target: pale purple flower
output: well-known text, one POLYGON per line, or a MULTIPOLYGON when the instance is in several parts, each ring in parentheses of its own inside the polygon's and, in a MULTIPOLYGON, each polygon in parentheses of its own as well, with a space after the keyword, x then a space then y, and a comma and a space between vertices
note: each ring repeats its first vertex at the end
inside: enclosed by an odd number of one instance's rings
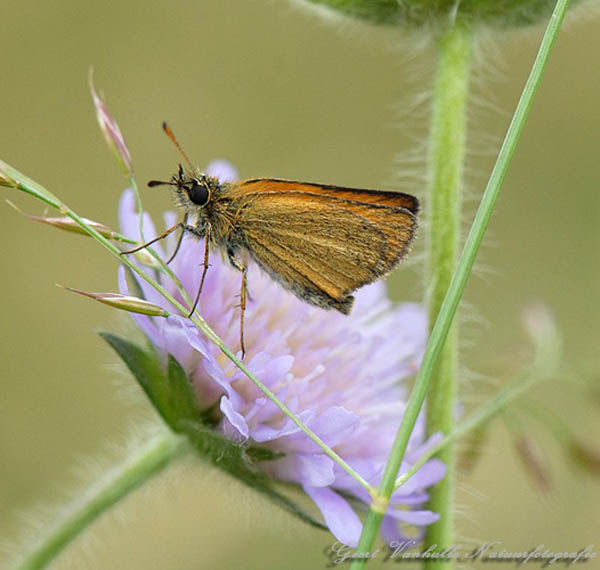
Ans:
MULTIPOLYGON (((395 306, 387 299, 383 282, 359 289, 351 316, 316 308, 296 298, 252 264, 248 272, 249 300, 245 318, 246 366, 316 434, 373 485, 378 484, 405 406, 407 392, 406 379, 417 371, 426 339, 427 317, 421 305, 408 303, 395 306)), ((218 430, 233 440, 246 441, 286 454, 283 458, 258 463, 272 478, 300 485, 318 506, 330 531, 342 542, 355 547, 363 525, 347 497, 355 497, 366 508, 370 497, 358 483, 329 458, 187 319, 179 316, 163 319, 131 314, 134 320, 149 338, 163 358, 170 352, 190 375, 202 409, 218 403, 219 415, 218 430)), ((230 348, 239 350, 239 299, 241 275, 214 251, 198 307, 201 315, 230 348)), ((446 468, 437 458, 427 462, 415 476, 394 493, 391 506, 381 528, 387 541, 402 538, 399 522, 421 527, 437 520, 438 515, 421 508, 427 497, 426 488, 442 479, 446 468)), ((179 252, 171 265, 192 298, 197 294, 205 245, 185 235, 179 252)), ((139 222, 131 190, 122 196, 119 215, 123 234, 139 239, 139 222)), ((401 474, 425 451, 424 421, 420 418, 412 435, 401 474)), ((224 180, 236 178, 234 170, 227 162, 213 163, 206 171, 224 180)), ((176 313, 154 289, 139 281, 146 299, 176 313)), ((158 234, 148 216, 144 218, 144 234, 147 239, 158 234)), ((175 238, 155 247, 165 258, 164 244, 172 252, 175 238)), ((181 300, 173 284, 163 278, 163 284, 173 296, 181 300)), ((123 294, 129 294, 122 269, 119 284, 123 294)), ((164 215, 168 227, 176 221, 173 213, 164 215)))

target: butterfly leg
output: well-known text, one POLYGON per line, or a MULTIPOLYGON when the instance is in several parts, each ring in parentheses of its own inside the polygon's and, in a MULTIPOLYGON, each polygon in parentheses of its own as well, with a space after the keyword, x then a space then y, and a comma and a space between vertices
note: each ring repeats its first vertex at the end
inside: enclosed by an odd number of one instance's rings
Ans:
POLYGON ((183 222, 178 222, 178 223, 169 228, 164 232, 160 235, 153 239, 133 249, 121 252, 120 254, 123 255, 131 254, 141 250, 158 241, 165 238, 180 227, 184 228, 183 222))
POLYGON ((234 268, 242 272, 242 279, 240 297, 240 341, 242 357, 240 358, 243 360, 245 356, 244 327, 244 316, 246 307, 247 295, 247 267, 243 265, 237 260, 231 252, 228 252, 229 259, 234 268))
POLYGON ((206 229, 205 238, 205 250, 204 255, 203 270, 198 291, 192 307, 188 315, 187 315, 189 319, 194 313, 200 297, 209 265, 208 262, 209 256, 210 230, 210 226, 207 225, 206 229))
POLYGON ((166 265, 170 264, 173 260, 178 252, 185 232, 186 231, 187 217, 187 213, 181 224, 181 232, 178 239, 174 252, 172 254, 166 262, 166 265))

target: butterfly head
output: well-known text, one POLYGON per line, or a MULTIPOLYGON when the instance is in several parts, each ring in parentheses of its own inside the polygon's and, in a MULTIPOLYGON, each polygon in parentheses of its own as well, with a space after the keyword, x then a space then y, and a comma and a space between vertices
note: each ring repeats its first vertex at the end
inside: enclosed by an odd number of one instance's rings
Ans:
POLYGON ((180 163, 177 173, 173 175, 170 181, 151 180, 148 184, 149 188, 160 185, 167 185, 173 187, 177 204, 188 210, 199 208, 203 208, 210 202, 214 192, 219 186, 217 179, 200 172, 187 172, 180 163))
POLYGON ((214 194, 220 187, 218 179, 203 173, 194 168, 186 153, 182 149, 170 127, 165 122, 162 126, 164 131, 179 151, 185 160, 189 168, 187 171, 180 163, 177 173, 171 177, 171 181, 150 180, 147 186, 152 187, 160 185, 167 185, 173 188, 177 204, 185 209, 187 213, 201 213, 210 202, 214 194))

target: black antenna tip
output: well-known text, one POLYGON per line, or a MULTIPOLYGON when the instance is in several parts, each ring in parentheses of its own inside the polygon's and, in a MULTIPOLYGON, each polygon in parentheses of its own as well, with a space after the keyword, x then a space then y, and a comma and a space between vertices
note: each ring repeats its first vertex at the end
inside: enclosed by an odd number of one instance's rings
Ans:
POLYGON ((148 188, 149 187, 153 187, 161 185, 170 184, 167 182, 155 180, 152 180, 147 183, 148 188))
POLYGON ((165 121, 163 121, 162 124, 162 129, 166 131, 168 128, 167 122, 165 121))

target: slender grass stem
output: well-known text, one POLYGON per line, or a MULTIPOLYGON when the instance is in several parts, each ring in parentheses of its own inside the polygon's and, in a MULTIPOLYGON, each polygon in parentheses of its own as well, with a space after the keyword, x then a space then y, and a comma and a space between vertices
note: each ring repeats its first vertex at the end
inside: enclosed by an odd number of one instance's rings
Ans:
MULTIPOLYGON (((438 56, 433 97, 430 151, 430 165, 431 179, 428 197, 429 217, 427 228, 427 281, 429 288, 427 302, 431 329, 438 315, 455 269, 459 250, 462 215, 462 176, 466 142, 467 116, 466 112, 470 70, 472 31, 467 25, 458 24, 441 31, 437 42, 438 56)), ((445 434, 452 433, 457 393, 458 341, 457 322, 450 330, 431 379, 431 387, 427 401, 426 433, 430 435, 440 432, 445 434)), ((438 457, 446 464, 446 477, 429 489, 430 497, 428 508, 440 515, 439 520, 428 527, 425 540, 425 548, 435 545, 435 550, 442 550, 453 542, 453 521, 454 453, 452 444, 440 449, 438 457)), ((424 567, 436 568, 442 563, 447 570, 451 570, 452 561, 427 560, 424 567)))
POLYGON ((139 450, 122 464, 114 468, 100 481, 86 492, 81 499, 67 508, 54 522, 50 531, 39 539, 27 552, 23 558, 13 566, 13 570, 38 570, 45 567, 51 561, 91 523, 132 491, 160 472, 176 458, 188 452, 190 448, 185 439, 166 430, 161 434, 154 438, 144 447, 139 450))
MULTIPOLYGON (((441 307, 427 344, 424 357, 399 428, 391 450, 377 494, 372 501, 358 546, 357 552, 371 552, 383 517, 387 509, 401 463, 404 457, 409 439, 424 401, 436 365, 473 266, 474 262, 494 209, 500 190, 540 82, 552 48, 557 37, 569 4, 569 0, 558 0, 544 35, 537 55, 515 111, 463 249, 459 262, 441 307)), ((356 558, 351 565, 351 570, 363 568, 369 558, 356 558)))

